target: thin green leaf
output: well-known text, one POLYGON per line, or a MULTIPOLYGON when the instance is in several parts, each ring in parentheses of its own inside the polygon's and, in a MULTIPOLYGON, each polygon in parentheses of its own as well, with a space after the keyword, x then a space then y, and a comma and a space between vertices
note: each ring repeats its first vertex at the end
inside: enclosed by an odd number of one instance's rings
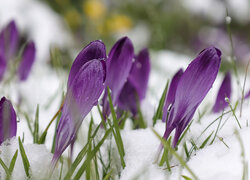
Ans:
POLYGON ((18 137, 19 145, 19 147, 23 163, 25 171, 26 174, 29 179, 30 177, 30 172, 29 174, 30 167, 30 163, 29 162, 26 154, 22 143, 20 137, 18 137))
POLYGON ((104 142, 110 133, 111 131, 111 129, 110 129, 108 130, 107 130, 104 136, 94 149, 93 149, 87 158, 82 165, 78 171, 76 175, 73 179, 76 180, 80 179, 80 178, 86 169, 88 165, 89 166, 92 159, 99 150, 101 146, 104 142))
MULTIPOLYGON (((59 122, 59 121, 61 117, 61 113, 62 115, 61 111, 58 116, 56 121, 56 125, 54 131, 53 140, 52 144, 51 153, 54 153, 55 149, 56 137, 56 132, 59 122)), ((45 142, 45 139, 44 140, 45 142)))
POLYGON ((118 122, 114 108, 111 96, 109 87, 107 87, 108 93, 109 104, 112 116, 115 132, 116 136, 115 140, 118 146, 118 150, 122 152, 118 152, 120 153, 121 157, 120 156, 122 163, 122 167, 125 168, 125 162, 123 158, 124 158, 125 154, 123 143, 120 133, 120 131, 119 127, 118 122))
POLYGON ((78 165, 79 165, 83 158, 86 154, 88 149, 89 144, 90 144, 92 139, 95 137, 100 127, 100 125, 99 125, 94 132, 90 139, 80 152, 78 154, 76 158, 72 164, 70 168, 64 178, 66 180, 71 179, 71 177, 76 169, 78 165))
POLYGON ((10 174, 12 174, 16 161, 18 155, 18 151, 17 149, 14 155, 11 160, 9 168, 10 174))
POLYGON ((212 133, 207 137, 199 148, 199 149, 203 149, 209 140, 213 133, 213 130, 212 133))
POLYGON ((164 139, 153 129, 152 128, 153 133, 157 136, 166 149, 168 149, 171 154, 177 158, 181 165, 187 169, 187 170, 192 176, 195 180, 198 180, 198 178, 190 168, 179 154, 167 143, 165 139, 164 139))
POLYGON ((35 119, 34 123, 34 127, 33 142, 34 144, 38 143, 39 135, 39 105, 37 105, 35 119))
POLYGON ((111 177, 113 169, 111 169, 106 175, 103 179, 104 180, 109 180, 110 176, 111 177))
POLYGON ((184 175, 181 176, 186 180, 192 180, 192 179, 184 175))
POLYGON ((162 119, 162 114, 163 108, 165 101, 168 88, 169 82, 169 80, 168 80, 165 87, 159 102, 156 112, 153 118, 153 126, 155 125, 157 120, 160 119, 162 119))
POLYGON ((11 175, 11 174, 8 168, 5 164, 1 158, 0 159, 0 163, 4 170, 6 174, 6 179, 10 179, 11 175))

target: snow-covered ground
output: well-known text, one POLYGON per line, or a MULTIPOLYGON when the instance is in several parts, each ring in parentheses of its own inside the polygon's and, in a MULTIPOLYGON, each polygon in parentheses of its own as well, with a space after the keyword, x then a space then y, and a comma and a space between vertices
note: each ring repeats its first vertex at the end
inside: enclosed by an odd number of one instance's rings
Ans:
MULTIPOLYGON (((220 120, 221 122, 218 132, 213 144, 209 145, 214 135, 214 133, 205 148, 193 152, 187 164, 199 179, 242 179, 244 166, 250 173, 250 169, 247 163, 250 159, 250 127, 248 127, 248 123, 250 115, 250 99, 245 100, 243 104, 242 117, 240 117, 240 104, 236 111, 236 116, 241 124, 242 128, 240 129, 232 112, 224 115, 222 119, 219 119, 212 125, 200 136, 204 129, 220 115, 211 113, 211 108, 216 98, 216 94, 223 78, 223 74, 219 74, 212 88, 194 116, 194 121, 182 142, 186 142, 189 149, 191 148, 190 140, 194 140, 197 146, 200 146, 211 133, 216 131, 220 120), (207 113, 202 118, 198 123, 198 111, 202 112, 207 109, 207 113)), ((38 62, 48 57, 50 43, 62 45, 70 39, 58 23, 61 23, 60 18, 51 11, 47 6, 36 1, 27 0, 32 14, 37 12, 34 10, 35 4, 44 11, 49 14, 51 18, 41 16, 41 21, 32 28, 26 21, 25 17, 20 17, 16 13, 15 6, 9 4, 14 0, 8 0, 8 3, 0 0, 1 25, 13 18, 17 20, 17 24, 23 29, 29 29, 33 32, 30 38, 34 38, 38 46, 39 55, 36 63, 27 82, 18 85, 13 83, 3 90, 0 83, 0 90, 1 96, 6 96, 13 101, 14 105, 16 109, 20 97, 22 97, 23 109, 35 118, 35 112, 37 104, 39 104, 40 110, 39 120, 41 133, 49 122, 52 117, 57 111, 60 105, 61 97, 67 81, 67 74, 64 72, 57 72, 46 65, 46 64, 38 62), (5 17, 7 7, 11 13, 5 17), (53 97, 52 105, 49 103, 53 97), (40 26, 41 22, 46 23, 40 26), (41 29, 44 25, 46 29, 41 29)), ((126 167, 122 170, 120 179, 125 180, 136 178, 141 179, 179 179, 182 174, 192 178, 186 168, 182 168, 179 161, 173 157, 170 162, 172 169, 170 173, 165 166, 159 167, 155 161, 160 143, 160 141, 155 135, 152 130, 152 118, 157 106, 160 97, 166 83, 180 67, 185 69, 190 61, 194 58, 168 51, 151 52, 152 71, 150 76, 149 87, 146 100, 143 102, 142 111, 149 126, 147 129, 132 130, 128 121, 125 129, 121 133, 125 149, 125 159, 126 167)), ((18 127, 17 136, 24 137, 24 147, 31 165, 31 169, 33 173, 33 179, 42 179, 48 170, 52 155, 50 152, 54 130, 54 123, 48 132, 46 145, 32 145, 33 138, 28 129, 27 123, 23 114, 17 114, 18 120, 18 127)), ((18 147, 18 143, 16 137, 10 141, 3 143, 0 147, 0 156, 5 162, 9 162, 8 158, 12 156, 18 147)), ((89 117, 87 117, 83 124, 78 136, 82 142, 77 142, 74 155, 75 156, 86 140, 87 128, 89 117)), ((16 166, 13 172, 13 179, 25 179, 26 175, 22 165, 22 159, 18 155, 16 166)), ((238 99, 240 92, 235 79, 233 79, 233 95, 231 103, 233 106, 238 99)), ((165 132, 165 124, 159 120, 153 128, 161 135, 165 132)), ((39 15, 30 17, 29 11, 27 8, 25 13, 30 19, 30 24, 34 22, 39 15)), ((92 112, 95 121, 101 121, 95 107, 92 112)), ((181 143, 177 152, 185 157, 181 143)), ((250 89, 249 76, 247 78, 246 90, 250 89)), ((0 165, 0 180, 5 172, 0 165)), ((240 74, 241 87, 243 83, 244 74, 240 74)), ((20 1, 16 6, 21 6, 25 0, 20 1)), ((58 168, 53 178, 57 179, 58 168)), ((228 107, 225 112, 231 109, 228 107)))

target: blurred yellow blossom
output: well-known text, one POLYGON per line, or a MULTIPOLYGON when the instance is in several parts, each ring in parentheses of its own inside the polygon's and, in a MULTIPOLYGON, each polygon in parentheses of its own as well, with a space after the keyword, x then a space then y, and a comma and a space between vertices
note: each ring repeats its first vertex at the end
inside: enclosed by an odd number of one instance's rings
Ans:
POLYGON ((124 15, 114 15, 112 16, 108 19, 106 23, 108 31, 112 33, 122 33, 127 31, 131 29, 132 27, 132 21, 128 16, 124 15))
POLYGON ((79 27, 79 24, 80 26, 82 20, 81 17, 80 13, 75 9, 73 8, 69 8, 71 9, 67 10, 64 16, 65 19, 71 28, 75 29, 75 28, 79 27))
POLYGON ((104 4, 99 0, 89 0, 83 3, 83 10, 84 12, 90 19, 95 20, 100 19, 105 14, 106 10, 106 8, 104 4))

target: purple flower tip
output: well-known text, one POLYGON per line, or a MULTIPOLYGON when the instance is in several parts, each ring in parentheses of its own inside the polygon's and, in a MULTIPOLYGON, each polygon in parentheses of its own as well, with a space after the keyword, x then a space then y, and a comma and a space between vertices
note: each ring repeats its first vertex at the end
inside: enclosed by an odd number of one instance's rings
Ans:
POLYGON ((3 54, 0 52, 0 82, 2 80, 7 67, 7 63, 5 58, 3 54))
MULTIPOLYGON (((107 60, 107 74, 106 78, 105 87, 106 87, 108 86, 111 90, 111 96, 114 106, 118 103, 118 99, 122 89, 129 75, 133 61, 132 62, 134 55, 134 50, 133 45, 131 41, 128 37, 124 37, 120 39, 119 39, 112 48, 109 54, 109 56, 107 60)), ((108 101, 107 92, 107 87, 105 91, 103 98, 103 115, 105 119, 110 113, 109 105, 108 101)))
POLYGON ((35 45, 33 41, 31 41, 26 45, 22 54, 22 56, 17 72, 20 81, 25 81, 27 79, 30 72, 33 64, 35 60, 36 50, 35 45))
POLYGON ((204 98, 212 86, 215 80, 220 66, 221 58, 221 51, 214 47, 209 47, 211 48, 204 49, 189 65, 185 71, 182 75, 176 88, 175 96, 173 104, 169 113, 169 117, 166 123, 166 130, 164 134, 164 138, 167 139, 172 131, 175 129, 175 136, 173 142, 173 146, 174 148, 177 144, 180 136, 188 124, 191 120, 197 108, 204 98))
POLYGON ((150 71, 150 62, 149 53, 147 49, 144 49, 139 52, 138 56, 135 57, 135 60, 133 64, 127 81, 123 87, 119 97, 118 104, 119 109, 131 111, 134 116, 137 114, 137 100, 139 104, 144 98, 145 98, 147 89, 150 71))
POLYGON ((179 69, 173 77, 170 84, 166 98, 165 103, 163 108, 163 112, 162 121, 165 122, 166 122, 167 116, 169 109, 170 105, 172 105, 174 103, 176 90, 178 84, 181 77, 183 73, 183 69, 181 69, 183 68, 179 69))
POLYGON ((7 61, 8 60, 16 54, 17 48, 19 44, 19 33, 16 25, 13 19, 0 33, 0 50, 4 55, 7 61))
POLYGON ((228 106, 228 102, 226 102, 225 98, 227 97, 229 100, 231 96, 231 76, 230 72, 227 72, 222 83, 218 92, 217 97, 215 103, 213 107, 213 112, 216 113, 220 112, 221 111, 228 106))
POLYGON ((74 143, 76 136, 78 130, 82 122, 85 117, 91 110, 93 106, 97 104, 99 98, 104 88, 104 84, 106 73, 106 67, 105 62, 101 59, 105 59, 105 46, 99 41, 94 41, 84 48, 77 57, 71 68, 70 75, 69 75, 67 91, 62 111, 62 115, 58 125, 57 130, 56 142, 55 151, 52 163, 54 166, 58 159, 64 151, 69 145, 74 143), (79 68, 77 64, 81 66, 79 68))
POLYGON ((246 99, 250 97, 250 90, 245 94, 244 99, 246 99))
POLYGON ((17 127, 16 114, 14 109, 10 101, 8 100, 4 97, 2 97, 0 101, 0 146, 2 142, 9 138, 16 136, 17 127))

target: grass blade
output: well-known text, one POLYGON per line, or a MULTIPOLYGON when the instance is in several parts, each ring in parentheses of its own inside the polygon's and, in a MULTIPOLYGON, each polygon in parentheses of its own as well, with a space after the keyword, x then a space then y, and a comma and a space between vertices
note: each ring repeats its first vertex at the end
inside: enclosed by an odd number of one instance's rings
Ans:
POLYGON ((199 148, 199 149, 203 149, 209 140, 213 133, 213 130, 212 133, 207 137, 199 148))
POLYGON ((19 145, 19 147, 23 163, 25 171, 26 174, 29 179, 30 177, 30 172, 29 174, 30 167, 30 163, 29 162, 26 154, 22 143, 20 137, 18 137, 19 145))
POLYGON ((153 118, 153 126, 155 125, 157 120, 162 118, 162 114, 163 108, 165 101, 168 88, 169 84, 169 79, 166 84, 165 88, 160 99, 156 112, 153 118))
POLYGON ((180 155, 166 142, 166 140, 161 137, 154 129, 152 129, 153 133, 157 136, 166 149, 168 149, 168 150, 171 154, 177 158, 181 165, 187 169, 187 170, 192 176, 195 180, 198 180, 198 178, 194 173, 189 167, 180 155))
POLYGON ((104 142, 110 133, 111 131, 111 129, 108 129, 105 134, 104 136, 94 149, 91 151, 89 155, 86 159, 83 164, 78 171, 76 175, 73 179, 76 180, 80 179, 80 178, 86 169, 88 165, 89 166, 92 159, 99 150, 101 146, 104 142))
POLYGON ((5 164, 1 158, 0 159, 0 163, 3 168, 5 172, 7 177, 6 178, 6 179, 10 179, 11 175, 11 174, 8 168, 5 164))
POLYGON ((33 139, 33 143, 35 144, 38 143, 39 135, 39 105, 37 105, 35 118, 34 125, 33 139))
POLYGON ((109 104, 112 116, 115 132, 115 134, 113 130, 114 138, 115 136, 115 141, 117 145, 121 160, 122 166, 124 169, 125 167, 125 163, 124 159, 125 153, 122 139, 120 133, 120 131, 117 118, 116 115, 112 101, 112 100, 109 87, 107 87, 108 93, 109 104))
POLYGON ((11 162, 9 168, 10 174, 12 174, 16 161, 18 153, 18 151, 17 149, 14 155, 11 160, 11 162))

